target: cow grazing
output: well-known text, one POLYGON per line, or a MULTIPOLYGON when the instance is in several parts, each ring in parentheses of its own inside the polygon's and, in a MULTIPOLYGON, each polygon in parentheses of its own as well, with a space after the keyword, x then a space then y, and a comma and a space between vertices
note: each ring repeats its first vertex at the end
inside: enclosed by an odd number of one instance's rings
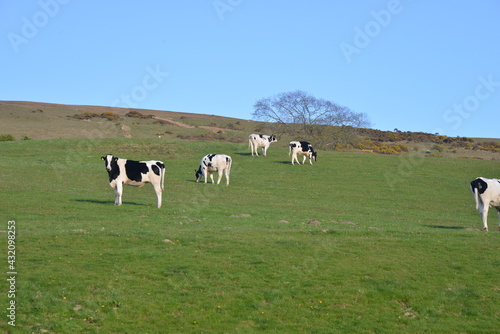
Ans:
POLYGON ((115 205, 121 205, 122 201, 123 185, 128 185, 141 187, 150 182, 153 186, 157 197, 157 208, 162 207, 162 192, 164 188, 165 164, 161 161, 136 161, 118 158, 110 154, 107 155, 100 158, 105 161, 105 165, 108 172, 109 178, 110 186, 115 189, 115 205))
POLYGON ((262 146, 262 153, 265 157, 266 155, 267 149, 268 149, 271 143, 276 142, 278 141, 274 134, 270 135, 256 134, 253 134, 249 135, 249 148, 251 149, 252 155, 253 156, 255 151, 255 155, 258 156, 258 148, 262 146))
MULTIPOLYGON (((495 207, 497 211, 500 220, 500 180, 496 179, 487 179, 482 177, 478 177, 470 183, 470 188, 473 194, 476 204, 476 208, 479 212, 483 222, 483 230, 488 231, 487 219, 489 207, 495 207)), ((500 222, 499 223, 499 229, 500 227, 500 222)))
POLYGON ((230 156, 222 154, 208 154, 201 159, 199 169, 195 172, 196 182, 200 181, 201 177, 205 177, 205 182, 206 184, 209 175, 214 185, 213 173, 218 172, 218 179, 217 184, 219 184, 221 180, 224 172, 226 179, 226 183, 227 187, 229 184, 230 168, 231 170, 232 159, 230 156))
POLYGON ((292 166, 296 160, 299 165, 300 163, 297 158, 297 154, 300 154, 305 155, 304 156, 302 164, 305 164, 305 161, 308 156, 311 166, 312 164, 312 160, 316 161, 317 159, 317 154, 313 149, 312 145, 310 143, 303 141, 291 141, 289 145, 289 157, 293 152, 292 159, 292 166))

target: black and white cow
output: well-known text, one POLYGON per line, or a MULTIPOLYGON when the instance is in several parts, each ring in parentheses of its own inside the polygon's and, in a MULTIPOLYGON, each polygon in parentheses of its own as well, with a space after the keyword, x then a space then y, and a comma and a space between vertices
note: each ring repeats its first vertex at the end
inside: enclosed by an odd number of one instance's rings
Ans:
POLYGON ((262 146, 262 153, 265 157, 266 155, 267 149, 268 149, 271 143, 276 142, 278 141, 274 134, 270 135, 256 134, 252 134, 248 136, 249 140, 249 148, 251 149, 252 155, 253 157, 254 153, 258 156, 258 148, 262 146))
POLYGON ((230 156, 222 154, 207 154, 201 159, 199 169, 195 172, 196 182, 200 181, 201 177, 205 177, 205 182, 206 184, 209 175, 214 185, 213 173, 218 172, 218 179, 217 184, 219 184, 221 180, 224 172, 226 179, 226 185, 229 185, 229 181, 230 171, 232 163, 232 159, 230 156))
MULTIPOLYGON (((493 207, 496 208, 500 220, 500 180, 496 179, 487 179, 482 177, 478 177, 470 183, 470 188, 473 194, 476 204, 476 208, 479 212, 483 222, 483 230, 488 231, 487 219, 489 207, 493 207)), ((500 221, 499 223, 499 229, 500 227, 500 221)))
POLYGON ((110 186, 115 189, 115 205, 121 205, 122 201, 123 185, 128 185, 140 187, 147 183, 151 183, 153 185, 157 198, 157 208, 161 208, 162 204, 162 192, 164 189, 165 166, 163 162, 154 160, 150 161, 136 161, 119 158, 109 154, 100 158, 105 161, 105 163, 109 178, 110 186))
POLYGON ((310 143, 303 141, 291 141, 289 145, 289 157, 293 152, 292 159, 292 166, 294 163, 294 159, 299 165, 300 163, 297 158, 297 154, 301 154, 304 155, 303 162, 302 164, 304 164, 307 157, 308 157, 311 165, 312 165, 312 160, 316 161, 317 159, 317 154, 313 149, 312 145, 310 143))

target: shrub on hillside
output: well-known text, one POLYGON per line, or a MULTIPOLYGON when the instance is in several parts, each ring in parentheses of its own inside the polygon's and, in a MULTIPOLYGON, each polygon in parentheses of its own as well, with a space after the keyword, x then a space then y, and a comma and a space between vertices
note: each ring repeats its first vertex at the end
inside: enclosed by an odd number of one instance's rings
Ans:
POLYGON ((472 149, 477 150, 481 150, 495 152, 500 152, 500 143, 496 143, 496 142, 491 141, 489 142, 485 142, 479 143, 473 146, 472 149))
POLYGON ((112 120, 116 120, 120 119, 120 117, 119 115, 112 112, 103 112, 105 113, 101 113, 99 117, 104 118, 111 121, 112 120))
POLYGON ((80 114, 76 114, 73 116, 72 117, 77 119, 84 120, 88 120, 92 118, 100 116, 96 113, 87 112, 80 114))
MULTIPOLYGON (((77 119, 84 120, 89 120, 93 118, 103 118, 111 121, 120 119, 119 115, 112 112, 104 112, 100 114, 91 112, 87 112, 80 114, 76 114, 72 117, 77 119)), ((72 116, 67 116, 70 117, 72 116)))
POLYGON ((125 115, 125 116, 133 118, 145 119, 154 118, 154 114, 153 116, 152 114, 146 115, 138 111, 134 110, 129 112, 125 115))
POLYGON ((5 135, 0 135, 0 141, 15 141, 15 139, 12 135, 8 134, 3 134, 5 135))
POLYGON ((383 142, 370 140, 371 139, 361 138, 352 146, 356 149, 371 151, 375 153, 384 154, 396 155, 400 155, 404 152, 408 152, 411 150, 406 145, 398 144, 387 144, 383 142))
POLYGON ((443 153, 444 149, 442 146, 436 144, 430 149, 433 150, 434 150, 441 153, 442 151, 443 153))

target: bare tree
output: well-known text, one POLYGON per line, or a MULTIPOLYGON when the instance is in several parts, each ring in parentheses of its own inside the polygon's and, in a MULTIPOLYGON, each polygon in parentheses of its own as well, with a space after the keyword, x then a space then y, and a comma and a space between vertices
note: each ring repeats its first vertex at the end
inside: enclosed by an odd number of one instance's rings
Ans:
MULTIPOLYGON (((362 127, 370 127, 371 125, 366 114, 354 112, 347 107, 338 105, 333 102, 323 99, 319 99, 303 91, 298 90, 292 92, 282 93, 269 98, 264 98, 257 101, 254 106, 253 119, 277 123, 282 128, 290 128, 294 131, 298 128, 306 137, 322 137, 331 131, 325 131, 323 126, 328 125, 335 126, 339 126, 344 129, 352 129, 362 127)), ((321 138, 321 142, 326 142, 326 138, 321 138)))

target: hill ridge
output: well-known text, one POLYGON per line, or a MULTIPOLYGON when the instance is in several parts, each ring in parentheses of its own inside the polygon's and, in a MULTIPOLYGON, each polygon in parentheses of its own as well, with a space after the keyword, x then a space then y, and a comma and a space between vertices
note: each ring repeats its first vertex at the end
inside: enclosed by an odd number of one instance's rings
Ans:
POLYGON ((464 137, 450 137, 422 132, 401 131, 396 129, 392 132, 374 129, 355 129, 356 135, 354 141, 346 144, 341 143, 320 145, 314 138, 303 138, 292 126, 285 131, 278 129, 275 124, 214 115, 191 113, 175 111, 86 105, 77 105, 24 101, 0 101, 0 140, 76 138, 159 138, 167 137, 191 140, 245 142, 250 133, 278 134, 281 138, 277 146, 286 146, 288 140, 313 140, 316 144, 316 148, 341 151, 360 151, 383 154, 410 155, 419 152, 432 157, 457 157, 500 160, 500 139, 475 139, 464 137))

